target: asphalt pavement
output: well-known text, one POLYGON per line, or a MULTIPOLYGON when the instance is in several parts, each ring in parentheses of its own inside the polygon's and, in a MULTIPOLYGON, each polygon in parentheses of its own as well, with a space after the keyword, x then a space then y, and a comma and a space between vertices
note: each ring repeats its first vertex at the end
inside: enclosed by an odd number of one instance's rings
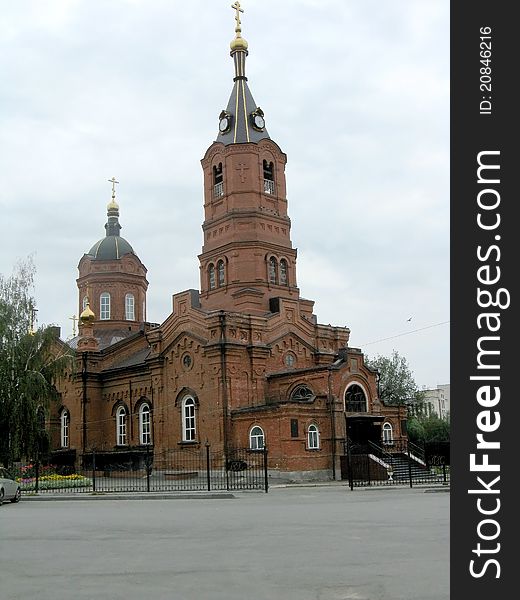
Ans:
POLYGON ((102 502, 92 502, 90 498, 58 501, 23 501, 0 507, 0 597, 4 600, 131 600, 135 599, 156 600, 320 600, 449 600, 449 493, 431 493, 442 489, 407 489, 349 490, 346 486, 273 487, 268 494, 257 492, 206 495, 198 494, 135 498, 133 502, 104 497, 102 502))

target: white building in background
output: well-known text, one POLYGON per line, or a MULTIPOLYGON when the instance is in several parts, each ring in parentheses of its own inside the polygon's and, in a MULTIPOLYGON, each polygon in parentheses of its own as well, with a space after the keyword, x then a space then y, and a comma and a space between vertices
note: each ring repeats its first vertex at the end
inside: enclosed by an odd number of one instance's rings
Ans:
POLYGON ((424 396, 423 414, 426 416, 430 416, 435 415, 443 419, 447 419, 450 412, 450 384, 444 384, 442 385, 438 385, 437 388, 429 389, 423 389, 422 392, 424 396))

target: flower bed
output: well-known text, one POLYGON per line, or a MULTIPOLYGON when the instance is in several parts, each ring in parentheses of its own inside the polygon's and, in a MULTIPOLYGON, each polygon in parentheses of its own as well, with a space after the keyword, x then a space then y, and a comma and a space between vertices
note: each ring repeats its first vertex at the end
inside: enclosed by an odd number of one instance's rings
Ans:
MULTIPOLYGON (((93 484, 91 479, 78 474, 64 475, 53 474, 49 475, 44 475, 38 478, 38 490, 44 490, 61 489, 74 488, 89 487, 93 484)), ((20 483, 21 491, 33 491, 36 487, 36 477, 31 477, 27 478, 21 477, 16 479, 20 483)))

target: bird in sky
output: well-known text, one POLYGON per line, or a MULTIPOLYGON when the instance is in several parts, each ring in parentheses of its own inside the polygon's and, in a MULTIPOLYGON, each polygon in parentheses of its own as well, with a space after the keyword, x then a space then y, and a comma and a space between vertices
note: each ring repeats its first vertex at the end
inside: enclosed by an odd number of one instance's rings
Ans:
POLYGON ((412 317, 411 317, 407 319, 408 322, 412 320, 412 317))

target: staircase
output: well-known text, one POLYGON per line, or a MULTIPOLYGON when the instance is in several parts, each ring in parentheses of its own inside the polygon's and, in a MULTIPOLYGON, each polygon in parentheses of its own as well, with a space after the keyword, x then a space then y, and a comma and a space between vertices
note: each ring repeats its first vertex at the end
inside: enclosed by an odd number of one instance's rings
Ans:
POLYGON ((370 442, 370 452, 392 468, 392 481, 400 483, 405 483, 409 482, 411 473, 412 483, 428 483, 441 481, 442 477, 426 467, 423 450, 410 442, 405 446, 401 443, 383 448, 370 442))
POLYGON ((395 482, 408 482, 411 472, 412 482, 433 482, 438 480, 438 476, 427 469, 426 466, 417 461, 412 458, 410 466, 409 463, 408 456, 403 453, 398 452, 394 453, 386 453, 390 457, 384 461, 389 463, 393 469, 393 473, 392 477, 395 482))

